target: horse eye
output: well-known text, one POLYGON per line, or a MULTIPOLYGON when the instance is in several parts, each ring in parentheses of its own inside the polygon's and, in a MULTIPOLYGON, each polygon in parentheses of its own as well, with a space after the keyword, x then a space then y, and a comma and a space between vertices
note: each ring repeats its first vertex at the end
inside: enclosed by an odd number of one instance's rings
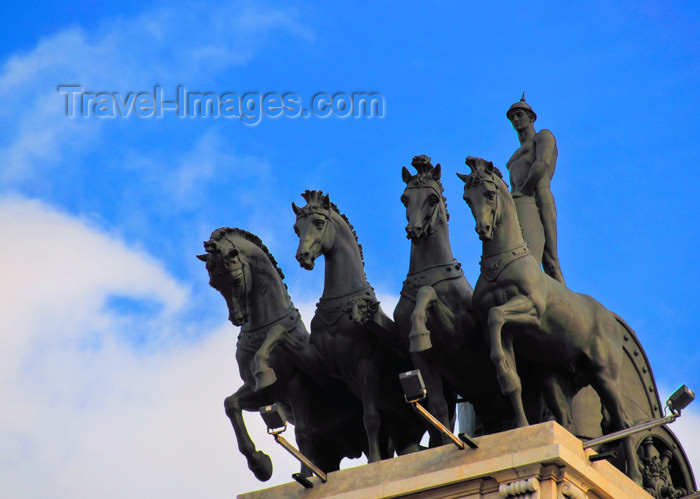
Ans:
POLYGON ((433 196, 435 195, 431 196, 430 195, 429 201, 430 205, 435 205, 438 203, 438 199, 437 196, 433 196))
POLYGON ((299 235, 299 230, 297 226, 294 226, 293 228, 294 232, 298 237, 299 235))
POLYGON ((323 228, 325 222, 322 220, 317 220, 315 223, 316 228, 320 230, 321 229, 323 228))
POLYGON ((406 206, 408 202, 408 200, 407 196, 403 195, 400 197, 400 201, 406 206))

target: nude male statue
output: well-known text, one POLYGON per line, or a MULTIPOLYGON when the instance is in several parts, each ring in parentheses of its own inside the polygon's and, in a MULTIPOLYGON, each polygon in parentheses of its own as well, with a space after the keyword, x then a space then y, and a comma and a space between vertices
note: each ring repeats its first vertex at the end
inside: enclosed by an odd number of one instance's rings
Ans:
POLYGON ((554 173, 558 154, 555 139, 551 132, 545 128, 536 133, 533 124, 537 117, 531 106, 526 103, 523 95, 521 100, 510 107, 506 114, 517 133, 521 145, 507 162, 512 192, 524 238, 536 260, 541 263, 545 272, 556 280, 565 283, 560 267, 557 248, 556 205, 549 186, 554 173))

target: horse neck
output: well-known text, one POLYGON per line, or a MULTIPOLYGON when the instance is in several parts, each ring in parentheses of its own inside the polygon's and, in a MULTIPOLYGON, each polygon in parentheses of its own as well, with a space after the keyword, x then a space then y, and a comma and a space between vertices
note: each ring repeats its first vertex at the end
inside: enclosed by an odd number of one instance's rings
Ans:
POLYGON ((524 242, 522 231, 517 215, 514 202, 512 198, 507 191, 504 183, 502 189, 507 193, 499 192, 499 201, 501 204, 500 217, 496 221, 496 228, 492 240, 483 242, 483 247, 482 256, 488 256, 517 247, 524 242))
POLYGON ((248 297, 248 307, 251 329, 264 325, 284 315, 291 305, 291 301, 286 288, 279 274, 266 255, 262 254, 249 260, 250 268, 250 289, 248 297))
POLYGON ((332 220, 336 230, 335 237, 331 248, 324 253, 325 265, 325 273, 323 297, 330 298, 343 295, 362 288, 368 285, 359 246, 351 230, 341 217, 334 213, 332 220))
POLYGON ((426 268, 450 262, 454 259, 449 238, 449 229, 446 216, 442 213, 438 220, 438 224, 434 228, 434 232, 418 242, 415 240, 411 240, 411 248, 409 268, 409 273, 417 272, 426 268))

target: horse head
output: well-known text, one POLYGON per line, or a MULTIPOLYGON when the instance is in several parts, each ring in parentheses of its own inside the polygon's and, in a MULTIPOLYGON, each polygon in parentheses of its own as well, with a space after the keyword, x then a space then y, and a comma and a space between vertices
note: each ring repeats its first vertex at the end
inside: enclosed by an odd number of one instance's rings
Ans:
POLYGON ((294 225, 294 230, 300 240, 296 256, 297 260, 303 268, 309 270, 313 269, 317 258, 331 247, 334 239, 334 229, 332 221, 332 205, 328 195, 324 196, 322 191, 315 191, 307 190, 301 195, 307 203, 302 209, 292 203, 292 207, 297 219, 294 225))
POLYGON ((440 181, 441 175, 441 167, 439 163, 434 167, 431 163, 431 158, 424 155, 413 157, 412 165, 417 171, 417 175, 411 175, 405 165, 402 169, 402 178, 407 185, 401 197, 401 202, 406 206, 406 215, 408 223, 405 229, 408 239, 418 242, 432 234, 438 225, 450 219, 446 207, 446 202, 443 193, 444 189, 440 181))
POLYGON ((204 242, 205 253, 196 257, 205 262, 210 279, 210 285, 215 289, 220 292, 226 301, 229 312, 229 320, 236 326, 241 326, 249 321, 248 298, 250 287, 249 265, 245 262, 245 258, 234 242, 237 229, 221 228, 214 231, 209 240, 204 242))
POLYGON ((471 210, 476 222, 476 231, 482 241, 489 241, 493 238, 494 234, 503 215, 503 211, 505 207, 504 202, 501 198, 509 194, 501 173, 492 163, 483 159, 469 156, 465 162, 472 171, 469 175, 457 173, 458 177, 465 182, 463 198, 471 210))

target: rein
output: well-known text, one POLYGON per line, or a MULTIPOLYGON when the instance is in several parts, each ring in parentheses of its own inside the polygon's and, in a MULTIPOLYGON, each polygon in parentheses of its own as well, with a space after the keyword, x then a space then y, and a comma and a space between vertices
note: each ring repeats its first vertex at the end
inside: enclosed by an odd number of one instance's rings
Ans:
MULTIPOLYGON (((427 235, 432 235, 436 230, 433 226, 437 225, 438 215, 438 208, 440 203, 438 201, 435 205, 430 216, 430 221, 429 230, 423 232, 427 235)), ((410 185, 406 187, 406 190, 413 189, 421 189, 428 188, 433 190, 440 200, 442 197, 442 193, 437 189, 436 185, 432 185, 432 183, 423 182, 416 185, 410 185)))

